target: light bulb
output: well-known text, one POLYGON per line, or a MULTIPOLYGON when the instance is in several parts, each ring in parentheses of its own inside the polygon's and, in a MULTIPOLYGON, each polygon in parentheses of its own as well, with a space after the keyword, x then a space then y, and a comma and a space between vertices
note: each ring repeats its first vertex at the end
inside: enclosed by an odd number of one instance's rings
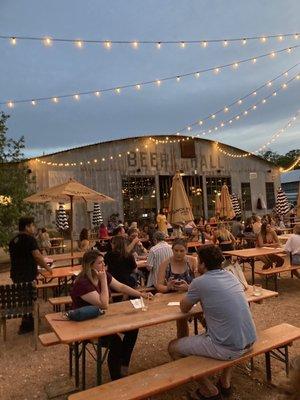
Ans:
POLYGON ((34 107, 36 104, 37 104, 35 100, 32 100, 31 103, 34 107))
POLYGON ((254 65, 257 61, 257 59, 255 58, 254 59, 253 57, 252 62, 254 65))
POLYGON ((157 87, 158 86, 162 85, 161 84, 161 80, 156 80, 157 87))
POLYGON ((255 105, 251 108, 254 110, 256 110, 257 106, 255 105))
POLYGON ((83 46, 83 41, 79 40, 78 39, 75 43, 75 44, 78 48, 82 48, 83 46))
POLYGON ((185 42, 181 42, 180 45, 181 48, 185 48, 186 47, 186 43, 185 42))
POLYGON ((12 108, 14 107, 14 105, 13 101, 8 101, 7 106, 7 107, 12 108))
POLYGON ((240 65, 236 62, 231 66, 235 69, 237 69, 239 66, 240 65))
POLYGON ((243 45, 246 45, 247 44, 247 40, 245 39, 243 39, 242 42, 243 45))
POLYGON ((11 37, 10 40, 10 44, 12 45, 16 45, 17 43, 17 39, 15 37, 11 37))
POLYGON ((210 116, 212 117, 210 118, 215 119, 216 117, 216 115, 214 114, 210 116))
POLYGON ((287 88, 287 84, 285 82, 283 85, 282 83, 282 88, 285 89, 287 88))
POLYGON ((197 73, 196 71, 195 76, 197 79, 200 77, 200 73, 198 72, 197 73))
POLYGON ((284 37, 281 35, 277 37, 278 41, 283 41, 284 37))
POLYGON ((121 89, 120 88, 116 88, 115 91, 118 95, 119 94, 121 93, 121 89))
POLYGON ((104 47, 107 49, 111 49, 112 45, 111 41, 105 41, 104 43, 104 47))
POLYGON ((274 52, 271 52, 270 56, 273 58, 277 57, 276 56, 276 52, 272 51, 274 52))
POLYGON ((180 82, 180 77, 178 75, 176 78, 177 83, 178 82, 180 82))
POLYGON ((80 97, 78 94, 76 94, 72 97, 76 100, 79 101, 80 97))
POLYGON ((288 48, 287 51, 289 53, 293 52, 292 51, 292 48, 288 48))
POLYGON ((262 104, 265 104, 266 103, 266 99, 263 99, 262 102, 262 104))
POLYGON ((157 49, 161 49, 162 44, 160 43, 162 42, 157 42, 156 45, 157 49))
POLYGON ((51 38, 49 37, 45 37, 43 40, 43 44, 48 47, 52 46, 53 42, 51 38))
POLYGON ((138 49, 139 45, 140 44, 136 41, 134 41, 133 43, 132 41, 132 46, 134 49, 138 49))
POLYGON ((188 131, 191 131, 192 128, 189 126, 187 128, 188 131))
POLYGON ((239 106, 240 105, 243 103, 242 99, 239 99, 238 102, 239 106))
POLYGON ((141 88, 141 86, 142 85, 139 84, 135 85, 135 88, 138 90, 142 89, 141 88))
POLYGON ((246 115, 248 114, 248 111, 246 109, 243 114, 246 115))
POLYGON ((272 82, 270 81, 267 83, 267 86, 270 86, 268 87, 272 86, 272 82))
POLYGON ((266 43, 267 39, 266 37, 261 37, 260 40, 262 43, 266 43))
POLYGON ((253 96, 256 96, 257 94, 256 90, 255 92, 252 93, 253 96))
POLYGON ((226 40, 223 41, 223 46, 226 47, 228 46, 228 41, 226 40))
POLYGON ((95 94, 95 96, 99 97, 101 95, 100 91, 97 91, 93 94, 95 94))
POLYGON ((203 121, 201 120, 199 120, 198 123, 200 126, 203 125, 203 121))
POLYGON ((220 72, 220 67, 219 69, 218 67, 214 69, 214 73, 217 74, 220 72))
POLYGON ((56 97, 53 97, 52 100, 54 103, 58 103, 59 101, 60 100, 56 97))
POLYGON ((208 42, 206 41, 202 41, 204 42, 201 42, 202 47, 205 48, 208 46, 208 42))

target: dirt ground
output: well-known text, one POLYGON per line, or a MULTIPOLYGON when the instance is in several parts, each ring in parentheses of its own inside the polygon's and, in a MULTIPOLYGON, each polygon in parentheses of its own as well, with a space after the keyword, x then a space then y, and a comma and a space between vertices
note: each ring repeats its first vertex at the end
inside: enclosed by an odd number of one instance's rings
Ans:
MULTIPOLYGON (((18 336, 17 331, 20 320, 9 320, 8 325, 8 338, 6 344, 0 337, 0 400, 27 400, 36 399, 43 400, 48 398, 45 390, 49 385, 56 386, 61 383, 68 382, 68 351, 67 346, 60 345, 46 348, 39 345, 37 351, 33 351, 33 336, 30 334, 18 336)), ((279 297, 267 300, 260 304, 253 304, 251 308, 258 331, 282 322, 300 326, 300 279, 291 279, 289 275, 283 273, 279 281, 279 297)), ((176 336, 175 322, 140 330, 138 340, 132 358, 130 369, 131 374, 170 361, 167 352, 167 343, 176 336)), ((233 381, 234 392, 231 398, 235 400, 274 400, 280 398, 277 386, 266 384, 265 380, 264 357, 257 357, 255 361, 255 369, 253 373, 245 366, 236 367, 234 372, 233 381)), ((156 400, 163 399, 170 400, 187 399, 187 392, 196 387, 195 382, 155 397, 156 400)), ((283 365, 276 360, 272 360, 272 371, 275 385, 285 377, 283 365)), ((88 368, 87 387, 94 386, 95 370, 94 361, 88 356, 88 368)), ((290 349, 290 356, 300 355, 300 339, 290 349)), ((49 304, 42 302, 42 315, 52 311, 49 304)), ((1 273, 0 278, 0 284, 9 282, 8 273, 1 273)), ((42 317, 41 332, 49 331, 46 321, 42 317)), ((103 368, 105 381, 109 380, 106 363, 103 368)), ((67 399, 67 396, 60 396, 59 400, 67 399)), ((246 277, 250 279, 249 272, 246 277)))

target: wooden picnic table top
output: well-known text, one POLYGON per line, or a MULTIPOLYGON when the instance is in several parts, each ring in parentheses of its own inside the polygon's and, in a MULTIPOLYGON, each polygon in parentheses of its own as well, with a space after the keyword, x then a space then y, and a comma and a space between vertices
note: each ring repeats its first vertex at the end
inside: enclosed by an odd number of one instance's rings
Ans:
POLYGON ((62 241, 65 239, 62 237, 52 237, 49 239, 51 243, 51 241, 62 241))
POLYGON ((53 268, 52 270, 52 274, 50 274, 47 270, 43 270, 39 271, 40 275, 47 279, 65 278, 68 277, 75 275, 75 276, 79 274, 80 273, 82 269, 81 265, 77 265, 73 267, 72 266, 68 266, 57 268, 53 268))
MULTIPOLYGON (((129 301, 121 302, 110 304, 108 309, 104 315, 94 319, 78 322, 63 319, 61 313, 55 313, 47 314, 46 318, 52 329, 58 337, 61 343, 69 343, 94 339, 107 335, 155 325, 176 320, 184 319, 188 317, 202 312, 199 302, 187 315, 181 312, 178 304, 184 295, 184 293, 169 293, 167 294, 160 294, 149 301, 148 310, 135 309, 129 301), (175 302, 175 305, 167 305, 171 302, 175 302)), ((262 288, 261 296, 254 296, 251 285, 245 293, 248 302, 260 302, 264 299, 276 296, 279 294, 262 288)))
POLYGON ((200 242, 198 241, 197 241, 191 241, 187 243, 187 248, 196 247, 200 247, 204 245, 200 242))
POLYGON ((52 262, 59 261, 64 261, 71 260, 69 261, 76 259, 82 258, 84 254, 84 252, 74 252, 72 256, 71 253, 55 254, 47 258, 50 258, 54 261, 52 262))
POLYGON ((237 250, 224 251, 223 254, 226 255, 235 256, 243 258, 251 258, 268 255, 272 254, 276 254, 284 252, 284 249, 280 247, 276 248, 268 247, 258 247, 254 248, 237 250))

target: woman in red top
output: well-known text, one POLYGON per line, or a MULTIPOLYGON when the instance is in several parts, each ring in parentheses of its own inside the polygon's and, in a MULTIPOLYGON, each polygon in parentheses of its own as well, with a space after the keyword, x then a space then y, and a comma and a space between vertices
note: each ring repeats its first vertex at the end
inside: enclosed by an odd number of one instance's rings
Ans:
MULTIPOLYGON (((110 293, 110 289, 131 296, 148 298, 149 293, 141 293, 132 288, 121 283, 115 279, 106 271, 103 257, 99 251, 95 250, 90 250, 85 253, 82 259, 82 271, 75 281, 71 292, 71 296, 74 309, 89 305, 93 305, 103 309, 107 309, 109 305, 110 293)), ((102 345, 109 347, 108 364, 111 379, 115 380, 127 375, 131 356, 138 334, 138 329, 124 333, 123 339, 117 334, 109 335, 102 338, 102 345)))
POLYGON ((109 237, 108 231, 106 225, 103 223, 101 223, 99 230, 99 239, 103 239, 104 237, 104 239, 109 237))

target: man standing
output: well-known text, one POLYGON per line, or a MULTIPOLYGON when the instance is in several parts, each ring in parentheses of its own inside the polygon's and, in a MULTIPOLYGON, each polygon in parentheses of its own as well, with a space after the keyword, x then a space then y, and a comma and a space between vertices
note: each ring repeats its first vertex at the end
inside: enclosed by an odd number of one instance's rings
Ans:
POLYGON ((171 246, 165 241, 165 235, 162 231, 158 231, 154 233, 153 239, 155 244, 150 250, 148 255, 147 262, 149 273, 147 283, 147 287, 151 287, 155 285, 157 280, 157 275, 160 264, 168 258, 170 258, 173 254, 171 246))
MULTIPOLYGON (((181 302, 180 307, 183 313, 189 312, 195 303, 200 302, 204 313, 207 329, 205 333, 189 337, 185 337, 171 341, 169 345, 169 353, 173 359, 179 358, 191 355, 203 356, 223 360, 232 360, 240 357, 250 350, 256 339, 256 330, 242 286, 238 280, 230 273, 221 268, 223 257, 221 251, 217 246, 210 245, 199 248, 199 271, 202 275, 194 279, 190 285, 188 292, 181 302)), ((231 368, 227 368, 223 372, 216 386, 206 377, 199 380, 200 386, 194 395, 195 399, 207 399, 217 400, 230 395, 231 368)))
MULTIPOLYGON (((30 217, 22 217, 19 221, 19 233, 10 241, 9 246, 11 265, 10 277, 14 283, 31 282, 35 280, 37 276, 37 265, 48 270, 51 274, 51 268, 48 266, 39 250, 37 242, 34 236, 35 231, 34 218, 30 217)), ((33 331, 34 327, 33 315, 22 317, 22 322, 18 333, 21 334, 33 331)))

